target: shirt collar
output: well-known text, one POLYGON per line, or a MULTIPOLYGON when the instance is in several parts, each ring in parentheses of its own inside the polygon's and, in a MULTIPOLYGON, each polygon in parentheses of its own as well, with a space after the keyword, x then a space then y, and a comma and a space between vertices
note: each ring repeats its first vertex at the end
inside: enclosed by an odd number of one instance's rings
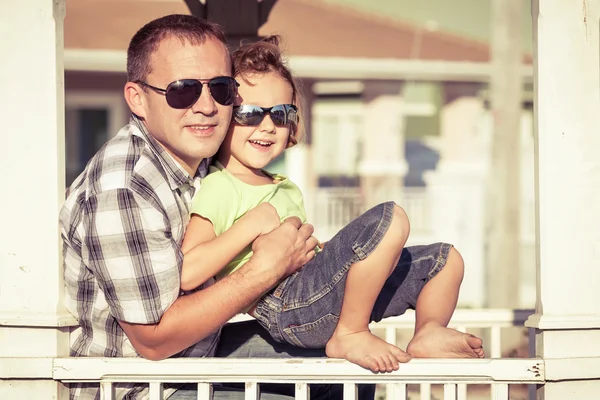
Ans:
POLYGON ((149 146, 151 150, 158 158, 167 174, 168 181, 171 189, 175 190, 186 184, 193 186, 193 183, 196 178, 202 179, 208 174, 211 158, 202 159, 197 171, 196 176, 192 177, 160 144, 148 131, 142 120, 133 113, 129 122, 139 129, 133 129, 133 134, 143 139, 149 146))

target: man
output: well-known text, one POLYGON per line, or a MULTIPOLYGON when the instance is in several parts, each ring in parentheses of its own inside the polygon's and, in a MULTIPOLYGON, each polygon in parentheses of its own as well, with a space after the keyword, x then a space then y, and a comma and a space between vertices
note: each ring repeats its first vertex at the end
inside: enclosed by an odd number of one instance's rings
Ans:
MULTIPOLYGON (((176 356, 215 356, 221 327, 232 317, 251 304, 263 293, 304 264, 313 256, 317 241, 312 236, 312 227, 292 218, 271 234, 262 237, 254 243, 254 257, 240 272, 214 285, 208 284, 191 294, 179 297, 179 278, 182 256, 180 249, 184 231, 189 219, 188 209, 194 192, 207 170, 208 158, 215 154, 225 136, 231 117, 233 101, 237 93, 224 33, 219 26, 190 16, 170 15, 151 22, 138 31, 129 44, 127 66, 128 80, 124 90, 125 99, 133 114, 130 122, 94 156, 84 171, 72 185, 60 216, 61 233, 64 244, 66 295, 68 308, 79 320, 80 326, 74 333, 71 356, 119 357, 138 355, 153 360, 176 356), (191 77, 200 81, 179 81, 191 77)), ((223 341, 221 353, 238 357, 258 355, 265 344, 259 329, 251 325, 242 336, 223 341)), ((98 398, 98 384, 72 385, 71 396, 79 399, 98 398)), ((117 385, 117 397, 142 398, 148 390, 143 386, 117 385)), ((286 356, 286 346, 269 347, 270 351, 261 355, 271 357, 286 356)), ((324 356, 323 352, 300 352, 295 354, 324 356)), ((223 398, 233 398, 226 392, 223 398)))
MULTIPOLYGON (((193 194, 206 174, 209 160, 217 151, 226 134, 237 92, 224 33, 219 26, 188 15, 170 15, 150 22, 135 34, 128 47, 127 66, 128 81, 124 89, 125 99, 132 112, 131 121, 92 158, 81 175, 73 182, 60 215, 61 235, 63 239, 67 308, 78 318, 80 326, 73 334, 70 356, 113 357, 142 357, 153 360, 175 357, 231 356, 240 357, 324 356, 323 350, 311 351, 275 343, 253 323, 236 330, 221 329, 226 322, 312 258, 317 244, 312 227, 292 217, 274 231, 255 240, 252 259, 233 274, 218 282, 209 281, 192 293, 180 296, 181 243, 189 217, 189 208, 193 194)), ((420 248, 419 253, 402 252, 406 268, 391 277, 374 310, 375 320, 387 316, 389 305, 395 303, 397 290, 416 263, 428 262, 428 270, 441 269, 448 254, 448 245, 443 257, 440 246, 420 248)), ((140 399, 147 395, 147 387, 130 384, 118 384, 117 398, 140 399)), ((77 384, 71 386, 71 396, 78 399, 97 399, 99 389, 97 384, 77 384)), ((193 389, 170 390, 166 394, 172 399, 194 398, 193 389)), ((235 398, 229 388, 215 388, 215 398, 235 398)), ((333 399, 332 386, 318 387, 314 394, 333 399)), ((373 387, 368 385, 366 394, 373 397, 373 387)), ((459 258, 454 263, 462 269, 459 258)))

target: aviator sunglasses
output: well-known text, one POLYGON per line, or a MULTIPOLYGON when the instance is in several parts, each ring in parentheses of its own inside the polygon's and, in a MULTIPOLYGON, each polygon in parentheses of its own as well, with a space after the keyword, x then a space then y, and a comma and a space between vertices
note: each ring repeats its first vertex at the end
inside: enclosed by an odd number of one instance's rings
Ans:
POLYGON ((242 105, 233 107, 233 117, 236 123, 241 125, 254 126, 260 125, 266 115, 268 114, 275 125, 280 126, 284 126, 290 123, 296 125, 297 125, 298 121, 297 107, 292 104, 280 104, 270 107, 261 107, 253 105, 242 105))
POLYGON ((141 81, 136 82, 156 92, 164 95, 169 106, 175 109, 183 109, 191 107, 200 98, 204 83, 208 86, 209 91, 214 100, 218 103, 225 106, 233 104, 237 94, 237 88, 239 85, 233 77, 221 76, 210 79, 183 79, 175 81, 169 84, 166 89, 162 89, 141 81))

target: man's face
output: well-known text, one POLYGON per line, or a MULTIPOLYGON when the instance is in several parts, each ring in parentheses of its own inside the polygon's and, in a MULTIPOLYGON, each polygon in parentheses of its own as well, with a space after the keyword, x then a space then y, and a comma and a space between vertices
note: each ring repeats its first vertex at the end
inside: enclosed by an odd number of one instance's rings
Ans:
MULTIPOLYGON (((223 106, 213 99, 205 82, 200 97, 194 105, 186 109, 174 109, 168 105, 164 95, 148 89, 142 93, 145 125, 151 134, 193 177, 202 159, 213 156, 217 151, 225 136, 231 119, 232 106, 223 106)), ((228 51, 223 44, 213 39, 206 40, 203 44, 195 45, 177 38, 169 37, 160 43, 159 47, 151 57, 151 72, 146 79, 146 83, 164 90, 171 82, 181 79, 209 79, 220 76, 231 76, 231 65, 228 51)))

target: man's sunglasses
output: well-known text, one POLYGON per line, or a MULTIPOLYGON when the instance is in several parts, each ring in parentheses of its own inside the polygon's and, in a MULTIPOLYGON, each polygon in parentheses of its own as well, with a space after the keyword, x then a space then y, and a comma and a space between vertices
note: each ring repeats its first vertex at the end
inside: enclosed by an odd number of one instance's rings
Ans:
POLYGON ((166 89, 158 88, 142 81, 136 82, 156 92, 164 95, 169 106, 176 109, 183 109, 188 108, 195 104, 201 95, 204 83, 207 84, 210 94, 217 103, 226 106, 233 104, 237 95, 237 88, 239 85, 233 77, 222 76, 204 80, 194 79, 183 79, 175 81, 169 84, 166 89))
POLYGON ((241 125, 254 126, 259 126, 268 113, 275 126, 285 126, 291 123, 297 126, 298 122, 298 111, 296 106, 292 104, 280 104, 268 108, 251 105, 246 105, 234 106, 233 111, 233 118, 235 122, 241 125))

